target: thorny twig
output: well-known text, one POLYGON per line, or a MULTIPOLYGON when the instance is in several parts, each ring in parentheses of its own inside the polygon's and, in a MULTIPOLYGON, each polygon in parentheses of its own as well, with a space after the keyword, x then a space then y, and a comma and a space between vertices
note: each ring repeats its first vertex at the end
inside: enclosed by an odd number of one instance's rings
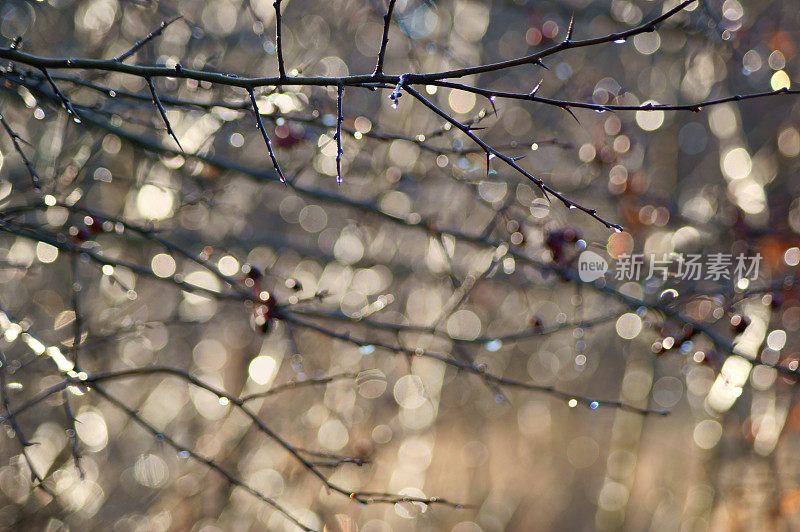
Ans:
POLYGON ((248 94, 250 98, 253 112, 255 116, 258 130, 260 131, 265 143, 274 168, 282 182, 287 181, 279 165, 272 147, 271 141, 263 124, 255 96, 252 89, 248 89, 248 94))
POLYGON ((383 32, 377 61, 373 76, 378 77, 383 74, 383 65, 389 38, 389 31, 392 17, 392 13, 395 6, 396 0, 389 0, 387 11, 383 18, 384 18, 383 32))
POLYGON ((286 75, 283 52, 282 37, 281 3, 282 0, 274 0, 273 4, 276 14, 276 48, 280 79, 282 80, 286 79, 286 75))
MULTIPOLYGON (((89 125, 105 129, 132 144, 160 154, 179 154, 183 152, 152 79, 159 77, 181 78, 241 88, 248 91, 249 102, 223 103, 222 107, 253 111, 277 175, 206 153, 184 154, 186 158, 249 175, 258 181, 285 180, 258 110, 253 89, 266 86, 337 87, 336 162, 337 181, 341 182, 342 132, 356 133, 343 126, 342 98, 345 87, 390 90, 394 104, 405 91, 439 117, 474 141, 487 156, 487 167, 492 158, 498 158, 533 182, 546 196, 553 195, 567 207, 580 209, 609 228, 620 230, 621 226, 601 218, 595 209, 582 206, 559 193, 517 164, 519 158, 507 156, 478 137, 473 123, 457 120, 420 94, 414 87, 428 85, 466 91, 488 98, 494 110, 496 98, 523 100, 561 108, 576 119, 573 107, 598 111, 700 111, 706 106, 783 94, 800 94, 786 89, 714 99, 690 105, 645 104, 641 105, 602 105, 536 96, 541 83, 528 93, 506 92, 446 81, 530 64, 544 66, 542 59, 566 50, 617 41, 655 30, 657 26, 691 4, 690 0, 635 28, 593 39, 573 41, 574 18, 570 20, 565 40, 540 52, 508 61, 426 74, 384 75, 383 67, 395 0, 389 0, 375 71, 371 74, 339 77, 293 77, 289 82, 285 70, 281 33, 281 0, 275 0, 278 78, 248 78, 180 68, 128 65, 123 62, 178 18, 171 19, 113 61, 43 58, 21 52, 16 44, 0 50, 0 57, 40 70, 53 92, 47 95, 63 106, 76 122, 81 121, 71 101, 62 93, 47 69, 76 69, 126 73, 146 80, 152 101, 181 152, 165 147, 149 138, 139 137, 90 115, 85 120, 89 125)), ((248 485, 213 460, 183 446, 148 422, 136 411, 105 390, 101 383, 118 379, 152 375, 170 375, 208 391, 233 404, 262 433, 278 443, 328 488, 363 503, 384 502, 414 502, 462 506, 443 499, 404 497, 388 493, 348 491, 331 482, 318 468, 365 463, 360 459, 330 455, 293 446, 266 425, 246 402, 304 386, 322 385, 341 379, 358 379, 358 373, 343 373, 280 385, 264 392, 238 396, 217 388, 176 367, 154 366, 111 372, 77 373, 60 363, 63 381, 12 409, 6 392, 6 364, 3 358, 0 383, 4 413, 0 420, 10 424, 23 448, 23 454, 38 485, 45 489, 25 450, 29 444, 20 431, 15 416, 57 393, 64 393, 68 422, 72 431, 72 450, 76 465, 80 469, 74 417, 66 390, 72 386, 96 392, 159 440, 221 474, 230 484, 242 487, 286 516, 291 522, 305 530, 311 530, 274 501, 248 485), (309 460, 304 453, 324 460, 309 460)), ((506 249, 494 262, 506 256, 577 286, 588 286, 632 309, 647 308, 677 322, 693 326, 720 349, 734 354, 733 344, 710 327, 682 314, 676 307, 632 297, 605 283, 582 281, 574 270, 539 261, 490 237, 492 231, 478 235, 443 229, 428 219, 413 220, 384 213, 375 202, 351 198, 291 182, 291 189, 305 196, 358 211, 441 240, 444 234, 482 248, 506 249)), ((603 405, 643 414, 666 414, 618 401, 606 401, 488 373, 486 367, 439 352, 352 336, 301 318, 305 317, 354 321, 350 316, 278 306, 275 316, 289 325, 304 328, 326 337, 362 347, 370 346, 411 357, 427 357, 476 376, 498 389, 511 388, 546 393, 573 406, 580 404, 595 409, 603 405)), ((0 222, 0 231, 46 243, 75 257, 85 257, 99 264, 126 267, 138 275, 155 278, 149 269, 130 262, 112 259, 95 250, 65 242, 49 230, 7 218, 15 213, 8 209, 0 222)), ((253 300, 235 281, 207 261, 159 236, 157 232, 109 216, 129 231, 197 263, 228 284, 233 293, 225 294, 187 283, 178 275, 159 279, 178 288, 212 297, 243 301, 253 300)), ((602 316, 594 319, 496 336, 484 336, 467 341, 454 338, 437 328, 397 325, 359 318, 360 325, 373 331, 422 332, 454 341, 457 350, 471 343, 518 340, 550 333, 571 325, 590 326, 611 318, 602 316)), ((73 292, 75 323, 72 367, 78 371, 77 353, 82 334, 77 297, 73 292)), ((0 114, 0 120, 36 184, 39 178, 18 144, 19 138, 0 114)), ((467 298, 473 283, 454 294, 453 303, 441 314, 443 319, 467 298)), ((214 104, 164 98, 166 104, 210 109, 214 104)), ((780 364, 755 360, 751 362, 775 368, 784 375, 797 377, 800 373, 780 364)), ((55 205, 33 205, 33 209, 55 206, 74 212, 94 212, 59 200, 55 205)), ((5 79, 29 88, 33 86, 14 70, 4 74, 5 79)), ((77 79, 64 80, 108 93, 112 90, 77 79)), ((472 153, 464 150, 445 151, 411 139, 423 148, 438 153, 472 153)), ((365 136, 387 140, 407 140, 402 137, 371 132, 365 136)), ((120 92, 130 98, 142 99, 144 95, 120 92)), ((305 123, 319 123, 311 118, 305 123)))
POLYGON ((148 77, 146 80, 148 87, 152 96, 152 100, 165 124, 168 133, 175 141, 181 151, 184 151, 172 127, 166 114, 166 111, 159 98, 154 84, 152 78, 148 77))
POLYGON ((35 188, 39 188, 41 180, 32 163, 25 154, 20 145, 21 138, 19 136, 10 126, 4 116, 0 112, 0 122, 5 130, 10 139, 15 150, 19 155, 27 169, 30 175, 32 184, 35 188))
MULTIPOLYGON (((454 86, 444 80, 503 70, 526 64, 541 64, 542 59, 567 50, 615 42, 622 42, 639 34, 655 31, 660 24, 680 12, 696 0, 687 0, 663 14, 634 28, 600 37, 581 40, 571 40, 573 24, 567 39, 549 48, 531 55, 497 63, 446 71, 423 74, 404 74, 400 76, 390 76, 378 73, 340 77, 293 77, 290 84, 300 86, 343 86, 373 89, 377 87, 393 87, 392 95, 395 102, 400 95, 399 89, 403 88, 410 92, 415 90, 412 86, 429 85, 454 86)), ((164 67, 128 65, 119 61, 76 59, 51 59, 34 56, 13 48, 0 48, 0 57, 41 69, 66 108, 78 117, 69 101, 61 92, 50 77, 47 69, 89 69, 111 72, 124 72, 146 79, 156 105, 171 135, 175 138, 151 81, 152 77, 174 77, 214 83, 224 86, 239 87, 252 91, 255 87, 283 85, 287 83, 280 39, 281 22, 280 15, 280 0, 276 0, 273 5, 276 9, 276 38, 280 75, 276 78, 248 78, 210 72, 186 69, 177 65, 173 68, 164 67)), ((488 144, 484 148, 488 155, 500 158, 539 186, 544 193, 556 196, 566 207, 578 209, 588 214, 609 228, 618 230, 621 226, 597 215, 596 209, 585 207, 556 192, 542 181, 517 165, 512 158, 488 148, 488 144)), ((674 106, 660 107, 648 104, 636 108, 640 110, 670 109, 695 111, 722 101, 703 102, 688 106, 674 106)), ((584 107, 598 110, 616 110, 611 106, 550 101, 576 118, 571 107, 584 107)), ((792 94, 796 91, 782 89, 777 91, 733 97, 724 101, 730 101, 781 94, 792 94)), ((459 88, 492 97, 506 97, 505 93, 496 93, 463 85, 459 88)), ((512 96, 520 98, 536 98, 529 94, 512 96)), ((478 143, 479 138, 470 131, 470 137, 478 143)), ((444 118, 453 123, 454 119, 445 114, 444 118)), ((457 128, 463 131, 464 126, 457 128)))
POLYGON ((151 40, 161 35, 166 28, 173 23, 183 18, 182 16, 177 16, 168 21, 163 21, 158 28, 139 41, 127 51, 115 58, 114 60, 118 62, 123 62, 128 58, 134 54, 151 40))

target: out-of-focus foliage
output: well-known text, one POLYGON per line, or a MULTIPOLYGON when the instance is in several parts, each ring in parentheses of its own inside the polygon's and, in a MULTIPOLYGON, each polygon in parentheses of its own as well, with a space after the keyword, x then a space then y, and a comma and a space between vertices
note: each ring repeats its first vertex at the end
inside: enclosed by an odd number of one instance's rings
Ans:
MULTIPOLYGON (((0 109, 41 179, 38 191, 9 136, 0 130, 0 296, 5 414, 80 371, 90 375, 154 366, 176 367, 235 397, 259 394, 288 383, 321 380, 246 401, 262 422, 315 463, 343 456, 370 462, 318 466, 331 483, 348 490, 468 503, 466 508, 424 503, 362 504, 330 489, 230 401, 174 375, 146 374, 97 383, 152 427, 150 431, 88 384, 48 396, 7 423, 0 444, 0 528, 22 530, 295 530, 286 517, 190 456, 189 450, 215 463, 316 530, 613 530, 787 529, 798 525, 800 420, 794 379, 769 366, 797 370, 800 303, 797 292, 800 128, 795 94, 704 106, 702 101, 796 86, 800 21, 793 1, 706 0, 691 5, 656 29, 622 42, 569 50, 545 59, 546 69, 530 64, 460 79, 464 84, 526 94, 542 80, 537 96, 601 105, 700 104, 694 111, 572 111, 523 100, 496 98, 430 85, 416 90, 481 137, 548 185, 626 229, 619 234, 547 197, 521 174, 488 157, 475 143, 406 93, 392 106, 392 88, 345 88, 342 104, 342 184, 337 184, 337 88, 285 84, 256 90, 257 106, 288 184, 278 183, 244 89, 191 80, 152 78, 184 154, 168 134, 143 77, 91 69, 48 70, 83 118, 78 122, 58 105, 40 71, 15 62, 0 91, 0 109), (630 253, 761 253, 760 277, 752 283, 580 282, 571 272, 581 245, 615 259, 630 253), (544 388, 536 392, 483 379, 483 372, 544 388), (672 413, 650 417, 602 401, 672 413), (48 490, 32 490, 31 465, 48 490), (38 445, 21 448, 19 434, 38 445), (730 357, 733 342, 746 358, 730 357), (77 445, 83 477, 72 455, 77 445)), ((126 62, 249 76, 277 76, 274 6, 269 0, 49 0, 0 3, 2 47, 20 35, 24 52, 43 57, 107 59, 119 56, 165 21, 182 15, 126 62)), ((394 8, 384 69, 389 74, 437 72, 518 58, 562 41, 574 14, 574 40, 628 30, 678 5, 659 1, 400 0, 394 8)), ((282 1, 283 58, 289 75, 339 77, 374 72, 387 4, 378 0, 282 1)))

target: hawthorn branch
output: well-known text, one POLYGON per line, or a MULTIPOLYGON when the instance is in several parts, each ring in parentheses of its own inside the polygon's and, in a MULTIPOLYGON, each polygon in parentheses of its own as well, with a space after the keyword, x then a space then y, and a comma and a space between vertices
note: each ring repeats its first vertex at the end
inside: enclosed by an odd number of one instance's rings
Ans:
POLYGON ((262 493, 244 482, 221 466, 214 460, 201 455, 195 450, 182 445, 168 435, 160 431, 153 425, 140 416, 137 412, 115 397, 105 391, 103 387, 95 385, 92 390, 122 411, 133 421, 152 435, 160 442, 167 444, 177 452, 186 455, 196 461, 217 472, 230 484, 241 488, 281 513, 284 517, 304 531, 311 532, 315 529, 304 524, 295 517, 284 507, 271 498, 266 496, 262 493))
POLYGON ((395 6, 396 0, 389 0, 387 11, 383 18, 384 22, 380 48, 375 69, 372 77, 380 77, 383 73, 383 65, 389 38, 389 31, 392 17, 392 13, 395 6))
POLYGON ((168 133, 175 141, 182 153, 184 151, 167 117, 165 109, 160 100, 151 77, 147 77, 146 80, 148 87, 152 96, 152 100, 165 124, 168 133))
MULTIPOLYGON (((409 229, 422 230, 434 237, 440 238, 442 234, 447 234, 470 243, 495 249, 504 243, 479 235, 475 235, 451 228, 442 228, 432 220, 423 219, 414 221, 386 213, 375 203, 371 201, 356 200, 328 191, 291 183, 292 189, 305 196, 318 201, 328 202, 357 210, 409 229)), ((625 306, 634 310, 643 307, 660 311, 659 305, 624 294, 613 287, 595 282, 585 282, 573 271, 559 266, 538 261, 512 248, 507 253, 516 260, 569 282, 586 285, 604 294, 609 295, 622 302, 625 306)), ((218 156, 199 154, 186 154, 186 156, 220 168, 240 172, 258 181, 277 179, 277 176, 268 174, 262 170, 249 167, 218 156)), ((180 152, 167 148, 152 140, 134 135, 126 131, 90 117, 86 117, 86 122, 118 136, 135 145, 156 153, 180 154, 180 152)), ((665 315, 670 318, 684 325, 692 326, 713 341, 714 345, 728 354, 735 354, 731 344, 708 327, 698 323, 673 310, 665 315)), ((187 289, 203 291, 197 287, 188 287, 185 282, 178 281, 179 286, 187 286, 187 289)), ((58 247, 63 245, 53 239, 44 240, 58 247)), ((99 258, 89 254, 92 259, 98 262, 99 258)), ((145 271, 145 275, 152 275, 150 271, 145 271)), ((110 261, 100 263, 108 263, 115 265, 110 261)))
POLYGON ((336 179, 338 184, 341 184, 343 180, 341 170, 341 160, 343 152, 342 147, 342 124, 343 118, 342 105, 344 86, 340 84, 337 88, 337 127, 335 136, 337 145, 336 164, 337 177, 336 179))
POLYGON ((80 123, 81 119, 79 115, 68 98, 63 93, 59 88, 51 76, 48 70, 44 68, 40 68, 42 73, 52 88, 59 100, 62 106, 66 109, 68 113, 72 115, 75 122, 80 123))
POLYGON ((319 378, 314 378, 301 381, 294 381, 274 387, 266 391, 246 395, 241 397, 242 402, 245 403, 257 399, 276 395, 283 392, 300 388, 326 384, 341 380, 350 380, 358 378, 359 373, 346 372, 319 378))
POLYGON ((434 359, 453 367, 473 374, 493 384, 533 391, 542 392, 567 401, 575 401, 575 405, 580 404, 596 410, 599 406, 618 408, 644 415, 653 414, 662 415, 669 415, 668 411, 645 409, 617 401, 596 399, 559 390, 551 386, 537 385, 503 377, 487 372, 485 368, 472 363, 455 359, 439 353, 418 348, 414 349, 388 343, 364 340, 353 337, 350 333, 340 333, 317 324, 296 318, 292 316, 283 316, 284 320, 295 325, 317 332, 327 337, 362 347, 368 346, 380 348, 410 357, 422 357, 434 359))
POLYGON ((23 162, 30 176, 33 187, 38 189, 40 186, 40 178, 33 165, 20 146, 20 141, 25 142, 10 126, 1 112, 0 114, 0 122, 5 130, 12 143, 15 150, 19 155, 23 162))
POLYGON ((265 143, 274 168, 281 182, 286 182, 286 179, 279 165, 272 147, 271 141, 267 133, 262 120, 254 94, 253 89, 248 89, 248 94, 250 98, 252 106, 252 110, 255 116, 257 127, 263 138, 265 143))
POLYGON ((161 35, 166 28, 173 23, 183 18, 183 16, 179 15, 168 21, 162 21, 158 29, 154 30, 145 37, 136 43, 127 51, 115 58, 114 61, 119 62, 123 62, 128 58, 136 53, 136 52, 150 41, 161 35))
MULTIPOLYGON (((424 231, 433 237, 440 238, 443 233, 476 245, 497 249, 503 242, 479 235, 469 234, 457 229, 440 227, 435 221, 424 219, 414 221, 385 213, 375 202, 354 199, 328 191, 291 183, 292 189, 306 197, 351 208, 403 227, 424 231)), ((516 260, 569 282, 586 285, 604 294, 609 295, 622 302, 625 306, 634 310, 643 307, 660 311, 659 306, 642 299, 631 297, 608 285, 584 281, 573 271, 559 266, 538 261, 512 248, 507 253, 516 260)), ((276 175, 266 174, 263 170, 252 168, 218 156, 199 154, 186 154, 187 157, 221 168, 242 173, 258 181, 278 179, 276 175)), ((90 117, 86 117, 86 122, 116 135, 137 146, 156 153, 180 154, 180 152, 166 147, 149 139, 134 135, 126 131, 90 117)), ((717 346, 728 354, 734 354, 732 345, 708 327, 697 323, 675 311, 671 311, 667 316, 684 325, 693 326, 717 346)), ((187 286, 185 282, 178 282, 179 286, 187 286)), ((47 243, 52 243, 55 239, 47 239, 47 243)), ((90 259, 99 260, 90 254, 90 259)), ((56 247, 63 245, 57 242, 56 247)), ((145 274, 152 275, 148 270, 145 274)))
MULTIPOLYGON (((368 496, 360 492, 352 492, 332 483, 311 461, 301 455, 306 451, 290 444, 264 423, 257 414, 246 405, 244 399, 207 383, 199 379, 186 371, 169 366, 150 366, 123 370, 85 374, 75 377, 69 377, 44 391, 24 405, 12 411, 8 408, 5 416, 0 417, 0 422, 9 422, 22 411, 40 403, 50 396, 74 385, 80 386, 89 391, 95 391, 124 409, 132 419, 149 430, 160 440, 166 442, 177 450, 192 453, 191 449, 186 449, 141 418, 136 412, 101 390, 98 383, 126 378, 153 375, 167 375, 179 378, 192 385, 212 393, 218 397, 227 401, 248 417, 257 430, 275 442, 292 456, 308 471, 319 479, 328 489, 364 504, 374 503, 419 502, 427 504, 439 504, 460 508, 462 504, 435 497, 431 498, 406 497, 382 492, 379 497, 368 496)), ((203 458, 201 461, 224 475, 222 468, 212 460, 203 458)), ((247 489, 246 485, 237 479, 235 483, 247 489)), ((353 460, 347 461, 341 461, 353 464, 353 460)))
POLYGON ((44 477, 38 473, 27 451, 28 447, 37 444, 28 440, 25 436, 12 411, 8 394, 7 379, 8 364, 4 353, 0 351, 0 397, 5 415, 3 416, 4 422, 8 422, 13 432, 13 434, 20 446, 21 452, 29 468, 32 479, 35 483, 34 487, 39 487, 51 496, 55 496, 44 484, 44 477))
POLYGON ((285 81, 286 77, 284 58, 283 56, 282 37, 281 3, 281 1, 283 0, 275 0, 273 4, 276 14, 276 49, 280 79, 285 81))
MULTIPOLYGON (((526 64, 542 64, 542 59, 567 50, 580 48, 615 42, 624 42, 637 35, 656 31, 659 25, 683 10, 697 0, 685 0, 685 1, 661 15, 650 20, 638 26, 625 31, 610 34, 600 37, 574 41, 569 38, 551 47, 537 53, 511 60, 490 64, 454 70, 425 74, 421 76, 428 83, 438 80, 457 78, 507 69, 526 64)), ((568 37, 571 37, 571 24, 568 37)), ((414 76, 414 81, 417 82, 417 76, 414 76)))
POLYGON ((607 220, 600 216, 596 209, 585 207, 570 199, 544 183, 544 181, 532 175, 516 163, 519 158, 513 158, 505 155, 493 148, 481 139, 473 132, 473 128, 462 124, 422 96, 418 91, 409 86, 404 86, 405 90, 425 106, 460 130, 482 148, 486 153, 489 159, 496 157, 527 178, 532 182, 544 193, 545 197, 552 195, 562 202, 569 209, 576 209, 581 210, 607 227, 618 232, 622 232, 622 226, 607 220))
POLYGON ((245 297, 241 294, 227 294, 201 287, 185 281, 179 276, 172 275, 163 278, 155 275, 151 270, 130 262, 110 258, 104 256, 93 249, 77 246, 63 241, 56 236, 46 233, 40 229, 0 220, 0 231, 24 237, 39 242, 44 242, 65 252, 82 255, 101 265, 126 268, 137 274, 156 280, 161 280, 179 287, 183 290, 215 298, 239 300, 250 299, 257 301, 254 296, 245 297))

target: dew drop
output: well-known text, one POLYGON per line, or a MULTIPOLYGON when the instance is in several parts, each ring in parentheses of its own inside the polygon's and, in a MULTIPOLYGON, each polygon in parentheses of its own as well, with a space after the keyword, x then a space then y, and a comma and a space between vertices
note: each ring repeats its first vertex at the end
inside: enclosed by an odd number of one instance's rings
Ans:
POLYGON ((364 345, 359 348, 360 353, 364 355, 368 355, 374 353, 375 349, 375 345, 364 345))
POLYGON ((109 90, 108 96, 112 98, 116 97, 116 92, 112 90, 110 92, 109 90))
POLYGON ((76 116, 73 119, 74 122, 78 124, 82 123, 81 122, 81 119, 76 116))
POLYGON ((487 351, 494 352, 498 351, 502 346, 503 345, 502 341, 498 339, 494 339, 486 342, 485 347, 487 351))
POLYGON ((596 409, 599 407, 599 403, 596 401, 592 401, 590 404, 590 408, 592 409, 596 409))
POLYGON ((626 39, 625 38, 621 38, 614 41, 615 44, 624 44, 626 43, 626 39))
POLYGON ((659 300, 663 302, 669 302, 677 298, 679 295, 678 291, 674 289, 668 289, 661 292, 659 296, 659 300))

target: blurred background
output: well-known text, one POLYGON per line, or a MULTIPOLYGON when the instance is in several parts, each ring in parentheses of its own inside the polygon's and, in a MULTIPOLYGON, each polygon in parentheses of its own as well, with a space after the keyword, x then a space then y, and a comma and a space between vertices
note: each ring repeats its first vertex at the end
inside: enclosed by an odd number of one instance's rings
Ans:
MULTIPOLYGON (((41 180, 38 191, 7 130, 0 134, 0 317, 4 413, 26 404, 0 438, 0 528, 11 530, 217 531, 298 530, 283 515, 191 456, 204 457, 279 504, 310 528, 347 531, 648 530, 790 530, 800 525, 800 413, 795 400, 796 382, 769 366, 797 369, 800 302, 796 289, 800 219, 797 176, 800 141, 797 96, 789 94, 704 107, 705 100, 796 87, 800 15, 791 1, 706 0, 692 4, 648 34, 548 56, 544 68, 530 64, 458 80, 492 90, 527 93, 541 82, 537 96, 599 105, 696 104, 695 110, 601 112, 496 98, 434 86, 416 86, 420 93, 496 148, 555 189, 625 229, 620 234, 542 194, 535 185, 496 158, 489 162, 480 147, 406 93, 393 107, 389 89, 345 88, 342 104, 342 184, 336 184, 337 88, 274 85, 256 90, 257 106, 288 184, 278 182, 244 89, 190 80, 152 78, 182 151, 168 133, 142 77, 90 69, 47 70, 82 119, 64 111, 41 70, 5 60, 0 111, 41 180), (612 261, 626 254, 717 253, 762 255, 757 280, 681 282, 678 278, 579 282, 574 258, 585 247, 612 261), (148 374, 104 382, 102 393, 76 386, 29 404, 72 372, 104 373, 151 366, 174 367, 236 397, 260 393, 246 402, 265 424, 312 460, 367 459, 369 464, 323 464, 318 470, 343 490, 444 498, 469 507, 408 502, 365 505, 332 491, 229 400, 174 375, 148 374), (483 372, 539 387, 504 386, 481 376, 483 372), (32 489, 31 466, 47 488, 32 489)), ((254 77, 277 75, 274 6, 270 0, 49 0, 0 3, 1 45, 42 57, 108 59, 121 55, 163 22, 181 16, 127 60, 127 64, 160 65, 254 77)), ((384 70, 388 74, 438 72, 525 56, 564 40, 574 14, 574 41, 635 28, 678 4, 658 1, 399 0, 394 7, 384 70)), ((282 1, 283 58, 291 76, 340 76, 373 73, 388 3, 380 0, 282 1)))

